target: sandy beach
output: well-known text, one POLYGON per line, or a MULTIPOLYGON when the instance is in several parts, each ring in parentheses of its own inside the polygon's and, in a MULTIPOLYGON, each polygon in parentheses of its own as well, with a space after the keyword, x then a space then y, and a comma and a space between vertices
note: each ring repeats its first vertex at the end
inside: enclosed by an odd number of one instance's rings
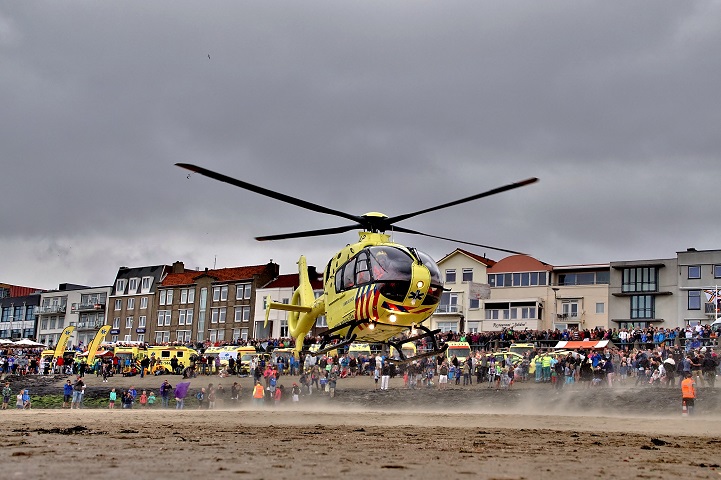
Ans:
MULTIPOLYGON (((88 475, 131 475, 137 478, 197 477, 236 478, 478 478, 512 479, 531 478, 574 479, 585 478, 720 478, 721 418, 718 408, 718 390, 707 390, 693 417, 682 417, 676 390, 633 387, 614 389, 567 389, 557 393, 550 385, 518 384, 513 389, 496 391, 485 384, 439 391, 434 388, 404 389, 401 378, 391 380, 391 391, 377 391, 370 377, 340 380, 336 399, 316 393, 295 404, 289 401, 257 407, 249 399, 251 379, 192 378, 190 389, 221 381, 227 389, 233 381, 241 381, 244 391, 239 404, 221 403, 217 410, 198 410, 191 398, 184 409, 59 409, 7 410, 0 417, 0 441, 5 453, 0 460, 3 478, 36 478, 49 474, 58 479, 88 475)), ((88 377, 89 392, 118 388, 156 389, 165 377, 112 377, 107 385, 94 377, 88 377)), ((49 389, 61 389, 64 378, 51 379, 49 389)), ((281 383, 292 384, 296 379, 283 376, 281 383)), ((173 385, 183 379, 167 377, 173 385)))

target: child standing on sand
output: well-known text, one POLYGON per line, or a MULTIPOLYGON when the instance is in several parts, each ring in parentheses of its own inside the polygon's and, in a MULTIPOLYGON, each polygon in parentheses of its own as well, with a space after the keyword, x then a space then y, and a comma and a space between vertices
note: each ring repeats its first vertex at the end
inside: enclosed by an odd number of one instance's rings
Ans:
POLYGON ((108 408, 110 409, 114 409, 115 403, 117 399, 117 395, 115 387, 114 389, 113 387, 109 395, 109 404, 108 408))

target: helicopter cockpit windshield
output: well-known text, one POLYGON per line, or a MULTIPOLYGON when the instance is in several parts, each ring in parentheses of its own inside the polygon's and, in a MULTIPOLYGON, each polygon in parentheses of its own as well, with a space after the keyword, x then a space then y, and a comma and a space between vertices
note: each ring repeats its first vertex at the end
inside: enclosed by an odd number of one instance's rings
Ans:
POLYGON ((441 274, 440 269, 434 260, 427 254, 418 250, 413 250, 423 264, 428 268, 431 276, 431 284, 425 297, 423 303, 425 305, 430 305, 439 303, 443 288, 443 283, 441 279, 441 274))
POLYGON ((395 247, 381 246, 376 246, 368 248, 370 260, 372 276, 374 281, 411 281, 413 259, 405 252, 395 247))

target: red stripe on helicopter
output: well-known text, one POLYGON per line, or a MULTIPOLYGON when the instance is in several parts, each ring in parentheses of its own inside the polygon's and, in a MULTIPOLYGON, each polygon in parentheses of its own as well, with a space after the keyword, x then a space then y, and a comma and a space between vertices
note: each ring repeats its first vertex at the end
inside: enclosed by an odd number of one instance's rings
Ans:
POLYGON ((356 319, 361 319, 368 318, 368 308, 370 288, 368 285, 363 287, 359 288, 356 298, 355 305, 355 311, 356 319))
POLYGON ((394 304, 391 304, 387 302, 383 302, 382 307, 387 309, 399 312, 407 313, 409 310, 401 305, 394 304))
POLYGON ((376 287, 375 286, 373 292, 372 313, 372 318, 376 319, 379 317, 378 312, 378 306, 380 295, 380 290, 376 287))
POLYGON ((404 305, 391 304, 387 302, 383 302, 382 308, 386 308, 386 309, 398 312, 407 313, 417 314, 424 313, 431 311, 433 309, 430 307, 421 307, 413 308, 402 306, 404 305))

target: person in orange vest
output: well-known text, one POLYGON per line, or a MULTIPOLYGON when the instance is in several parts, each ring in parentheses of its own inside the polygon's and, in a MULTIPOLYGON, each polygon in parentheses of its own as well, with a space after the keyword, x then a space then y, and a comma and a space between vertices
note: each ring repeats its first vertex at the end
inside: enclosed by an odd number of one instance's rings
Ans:
POLYGON ((254 387, 253 392, 254 403, 258 405, 262 405, 264 401, 265 393, 264 388, 260 381, 257 381, 254 387))
POLYGON ((685 379, 681 382, 682 394, 682 404, 686 404, 689 416, 693 413, 695 399, 696 397, 696 391, 695 382, 692 376, 691 372, 686 372, 685 379))

